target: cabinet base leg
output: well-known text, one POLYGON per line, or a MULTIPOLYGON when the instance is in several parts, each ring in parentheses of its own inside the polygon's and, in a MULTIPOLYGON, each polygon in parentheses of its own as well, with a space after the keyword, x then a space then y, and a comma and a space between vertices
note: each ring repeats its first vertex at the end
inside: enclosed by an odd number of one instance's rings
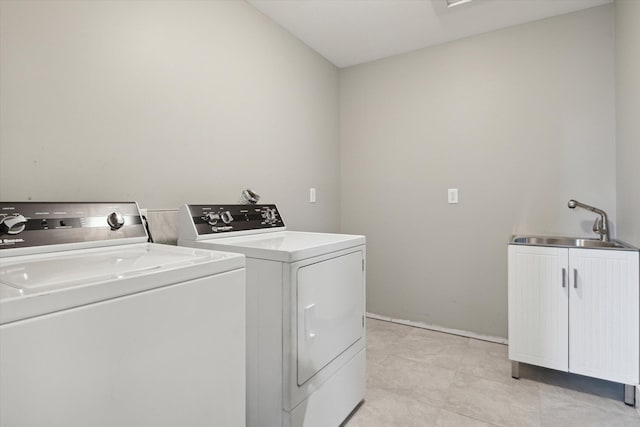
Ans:
POLYGON ((636 387, 633 385, 624 384, 624 403, 627 405, 635 407, 635 397, 636 387))
POLYGON ((520 377, 520 366, 519 362, 515 361, 511 361, 511 374, 512 378, 517 379, 521 378, 520 377))

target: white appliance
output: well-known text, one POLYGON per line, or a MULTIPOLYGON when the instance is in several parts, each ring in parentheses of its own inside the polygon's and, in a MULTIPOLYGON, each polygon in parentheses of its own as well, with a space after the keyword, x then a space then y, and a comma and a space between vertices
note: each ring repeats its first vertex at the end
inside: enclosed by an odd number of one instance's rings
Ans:
POLYGON ((54 426, 154 426, 245 426, 245 260, 243 255, 146 243, 147 235, 136 203, 0 203, 0 423, 3 427, 54 426))
POLYGON ((180 208, 178 245, 243 253, 247 258, 247 425, 251 427, 299 426, 338 427, 365 397, 365 236, 287 231, 275 205, 188 205, 180 208))

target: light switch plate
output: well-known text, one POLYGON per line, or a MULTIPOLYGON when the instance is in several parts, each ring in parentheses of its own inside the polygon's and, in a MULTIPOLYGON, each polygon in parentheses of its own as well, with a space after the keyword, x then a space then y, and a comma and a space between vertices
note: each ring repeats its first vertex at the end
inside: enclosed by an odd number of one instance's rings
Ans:
POLYGON ((457 204, 458 202, 458 189, 456 188, 452 189, 448 189, 448 203, 451 204, 457 204))
POLYGON ((309 202, 312 203, 316 203, 316 188, 309 188, 309 202))

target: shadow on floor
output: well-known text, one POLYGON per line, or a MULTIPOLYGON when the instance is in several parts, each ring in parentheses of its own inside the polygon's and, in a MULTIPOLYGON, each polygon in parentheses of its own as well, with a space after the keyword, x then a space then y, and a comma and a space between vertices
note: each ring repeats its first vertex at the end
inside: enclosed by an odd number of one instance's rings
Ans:
POLYGON ((615 400, 623 400, 624 396, 624 385, 619 383, 588 377, 571 373, 520 363, 520 378, 531 380, 549 385, 567 388, 572 390, 615 400))

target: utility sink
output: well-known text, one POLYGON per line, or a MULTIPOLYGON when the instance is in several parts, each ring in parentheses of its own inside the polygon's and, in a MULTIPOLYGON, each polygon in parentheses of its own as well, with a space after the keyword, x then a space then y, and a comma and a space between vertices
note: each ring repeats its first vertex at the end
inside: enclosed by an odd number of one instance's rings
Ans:
POLYGON ((509 243, 514 244, 541 246, 572 247, 583 248, 608 249, 627 250, 637 250, 637 248, 615 240, 607 242, 595 239, 575 237, 549 236, 525 236, 513 235, 509 243))

